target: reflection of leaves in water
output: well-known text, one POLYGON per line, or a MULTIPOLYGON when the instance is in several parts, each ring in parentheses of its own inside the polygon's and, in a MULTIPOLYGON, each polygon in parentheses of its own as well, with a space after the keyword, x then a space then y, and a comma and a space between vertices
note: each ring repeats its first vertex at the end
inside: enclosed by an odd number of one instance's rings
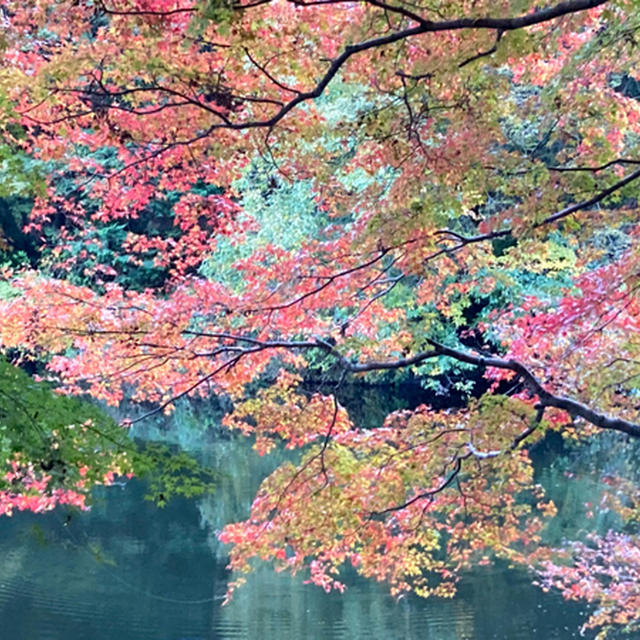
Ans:
POLYGON ((175 448, 156 443, 147 443, 143 450, 144 459, 149 461, 148 466, 138 467, 138 473, 148 481, 148 488, 145 498, 152 501, 159 507, 164 507, 169 500, 177 496, 192 498, 214 489, 218 474, 212 469, 205 467, 192 456, 175 448))
POLYGON ((38 546, 42 548, 45 548, 49 546, 51 541, 46 535, 42 527, 38 524, 33 524, 29 531, 29 536, 34 539, 38 546))
POLYGON ((114 566, 118 565, 114 558, 106 553, 99 543, 95 542, 87 542, 87 548, 97 562, 102 565, 114 566))
POLYGON ((554 502, 558 510, 558 516, 546 525, 545 542, 552 545, 560 545, 566 540, 583 539, 587 534, 595 532, 603 534, 610 528, 618 529, 624 524, 616 508, 616 502, 627 503, 630 495, 629 489, 640 485, 640 475, 637 462, 640 451, 640 442, 627 440, 618 434, 602 433, 583 441, 559 440, 560 436, 549 434, 531 454, 537 470, 535 479, 543 485, 547 494, 554 502))
POLYGON ((338 401, 346 407, 353 422, 360 427, 371 428, 381 426, 388 413, 395 410, 408 408, 424 402, 424 398, 415 396, 420 394, 424 395, 424 390, 415 385, 368 385, 364 384, 352 385, 344 384, 337 392, 338 401))

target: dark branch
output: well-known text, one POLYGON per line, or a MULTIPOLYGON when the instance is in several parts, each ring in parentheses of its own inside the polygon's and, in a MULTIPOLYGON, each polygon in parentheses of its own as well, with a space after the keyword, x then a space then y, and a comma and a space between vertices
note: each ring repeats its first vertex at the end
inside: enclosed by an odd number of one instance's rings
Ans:
POLYGON ((277 340, 260 340, 255 338, 224 333, 188 332, 189 334, 231 341, 247 343, 251 347, 236 356, 268 349, 320 349, 337 359, 342 368, 351 373, 361 373, 374 371, 399 369, 417 365, 427 360, 443 356, 478 367, 509 370, 518 375, 530 392, 538 397, 537 415, 531 426, 513 444, 514 448, 538 426, 545 408, 552 407, 566 411, 573 416, 577 416, 602 429, 618 431, 640 439, 640 425, 625 419, 612 417, 598 411, 579 401, 549 392, 525 365, 515 360, 478 355, 443 345, 435 341, 427 339, 433 348, 410 357, 384 361, 353 362, 344 356, 329 342, 318 337, 313 340, 299 341, 277 340))
POLYGON ((274 84, 285 91, 298 95, 301 92, 286 85, 277 79, 267 70, 265 65, 260 64, 252 55, 249 49, 246 46, 244 49, 247 56, 252 64, 262 73, 274 84))
POLYGON ((569 216, 583 209, 586 209, 598 203, 607 197, 640 177, 640 169, 638 169, 608 188, 595 195, 590 199, 565 208, 546 218, 535 226, 536 228, 547 224, 552 223, 569 216))
MULTIPOLYGON (((365 0, 374 6, 401 14, 417 23, 416 26, 351 45, 346 46, 342 53, 331 61, 330 66, 312 90, 305 92, 299 92, 294 98, 279 109, 270 119, 241 122, 222 122, 211 127, 209 133, 216 129, 246 130, 256 128, 272 128, 290 112, 304 102, 318 98, 348 60, 356 54, 372 49, 386 46, 421 34, 461 30, 493 30, 502 33, 550 21, 563 16, 583 11, 606 3, 609 0, 569 0, 548 8, 512 18, 496 18, 492 17, 474 18, 460 18, 451 20, 431 21, 400 7, 376 0, 365 0)), ((319 4, 339 4, 348 0, 341 0, 314 2, 304 2, 300 0, 292 0, 297 6, 307 6, 319 4)), ((247 6, 238 5, 237 9, 246 9, 247 6)), ((173 11, 187 11, 187 9, 177 9, 173 11)))
MULTIPOLYGON (((582 210, 590 208, 639 178, 640 178, 640 168, 626 176, 609 187, 601 191, 589 199, 574 204, 564 208, 550 215, 539 222, 532 226, 533 230, 561 220, 582 210)), ((434 233, 437 235, 449 235, 457 240, 458 244, 454 246, 437 253, 436 255, 443 253, 449 253, 457 251, 468 245, 504 237, 512 233, 511 227, 504 229, 474 236, 463 236, 455 232, 445 229, 439 230, 434 233)))
POLYGON ((428 498, 432 500, 434 496, 443 491, 454 481, 460 472, 462 467, 462 461, 473 455, 470 450, 466 455, 456 457, 453 469, 445 480, 435 488, 418 494, 401 504, 382 510, 371 512, 370 519, 377 519, 389 513, 402 510, 418 501, 428 498))
POLYGON ((492 47, 486 51, 480 52, 468 58, 459 64, 458 67, 462 68, 475 61, 484 57, 488 57, 497 51, 498 45, 504 33, 502 30, 498 30, 497 32, 495 41, 492 47))
POLYGON ((596 173, 616 165, 640 165, 640 160, 627 158, 618 158, 598 166, 592 167, 574 167, 552 166, 546 168, 550 171, 559 172, 591 172, 596 173))
POLYGON ((539 403, 536 407, 536 414, 531 423, 529 427, 524 431, 516 438, 514 440, 510 448, 514 450, 527 438, 537 429, 541 422, 545 411, 545 406, 539 403))
POLYGON ((483 368, 490 367, 512 371, 520 376, 531 392, 538 396, 540 407, 553 407, 566 411, 574 416, 578 416, 590 423, 600 428, 610 430, 619 431, 632 436, 640 438, 640 425, 620 418, 613 418, 603 413, 597 411, 578 401, 548 392, 544 387, 525 365, 517 361, 476 355, 442 345, 434 341, 428 340, 439 355, 445 356, 483 368))
POLYGON ((103 13, 110 15, 131 16, 143 16, 168 17, 172 15, 187 13, 194 13, 199 10, 195 7, 188 7, 164 10, 147 10, 139 9, 123 10, 111 9, 103 2, 99 2, 98 5, 103 13))

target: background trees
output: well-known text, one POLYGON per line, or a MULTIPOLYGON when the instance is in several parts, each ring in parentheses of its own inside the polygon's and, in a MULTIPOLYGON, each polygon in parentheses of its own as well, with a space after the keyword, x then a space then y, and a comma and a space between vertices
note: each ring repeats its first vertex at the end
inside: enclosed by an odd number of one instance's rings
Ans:
MULTIPOLYGON (((288 447, 306 447, 298 465, 284 465, 263 483, 247 522, 228 526, 222 538, 233 543, 231 566, 245 572, 254 555, 295 571, 306 566, 317 585, 341 588, 338 573, 345 562, 401 591, 450 595, 460 570, 493 554, 533 565, 554 559, 539 544, 541 527, 554 510, 535 479, 528 450, 552 430, 582 441, 605 429, 637 438, 638 304, 637 202, 639 115, 636 86, 638 11, 632 1, 574 0, 542 7, 528 2, 425 3, 260 1, 251 4, 108 0, 101 2, 9 2, 3 13, 2 123, 5 146, 35 162, 29 230, 44 242, 38 270, 7 273, 16 296, 5 299, 0 337, 5 347, 45 361, 64 389, 117 403, 125 396, 169 410, 176 397, 224 393, 235 403, 226 424, 253 435, 264 452, 283 439, 288 447), (425 387, 424 402, 412 410, 392 413, 376 430, 355 423, 332 389, 348 377, 372 379, 411 375, 425 387), (434 393, 456 397, 449 408, 436 410, 434 393), (302 383, 310 378, 324 382, 312 392, 302 383)), ((567 563, 561 570, 580 595, 604 603, 593 624, 604 628, 633 608, 632 582, 618 573, 587 589, 567 563), (611 581, 631 596, 620 605, 609 604, 611 581)), ((624 545, 632 557, 637 544, 631 520, 624 545)), ((556 569, 543 565, 550 585, 556 569)))

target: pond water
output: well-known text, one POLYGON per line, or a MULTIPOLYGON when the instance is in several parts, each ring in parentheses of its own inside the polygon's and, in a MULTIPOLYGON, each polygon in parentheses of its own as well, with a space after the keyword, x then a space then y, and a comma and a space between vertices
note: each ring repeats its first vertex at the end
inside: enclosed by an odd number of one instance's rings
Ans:
POLYGON ((259 482, 279 460, 258 457, 245 440, 201 438, 200 452, 207 462, 221 470, 221 480, 214 494, 189 501, 177 499, 161 510, 144 499, 144 487, 138 481, 98 490, 90 513, 60 510, 44 515, 21 513, 0 520, 0 638, 10 640, 371 640, 547 640, 579 637, 578 629, 585 616, 584 607, 533 587, 527 574, 501 565, 477 570, 463 578, 458 596, 450 600, 392 599, 381 585, 353 576, 344 595, 327 594, 315 586, 304 584, 304 578, 278 574, 262 566, 226 607, 221 606, 229 576, 226 568, 225 548, 217 542, 215 532, 226 523, 244 517, 259 482))

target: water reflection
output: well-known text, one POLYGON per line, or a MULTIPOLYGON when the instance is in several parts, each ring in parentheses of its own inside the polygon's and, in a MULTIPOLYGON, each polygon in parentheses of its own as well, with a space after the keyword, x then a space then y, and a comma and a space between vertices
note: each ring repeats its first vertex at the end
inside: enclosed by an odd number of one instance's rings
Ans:
POLYGON ((346 594, 326 594, 298 577, 276 574, 266 566, 258 569, 228 607, 220 607, 227 583, 225 552, 213 533, 228 521, 244 517, 259 481, 279 460, 258 458, 243 440, 215 440, 202 453, 223 475, 217 494, 192 502, 177 500, 161 510, 143 499, 143 487, 132 480, 126 488, 114 487, 99 491, 93 511, 84 514, 60 511, 42 516, 22 514, 0 520, 0 618, 5 637, 15 640, 413 640, 564 639, 578 637, 577 629, 582 619, 580 605, 571 605, 530 585, 527 575, 501 566, 479 570, 464 579, 459 595, 452 600, 422 600, 410 596, 395 602, 380 585, 352 576, 346 594))

